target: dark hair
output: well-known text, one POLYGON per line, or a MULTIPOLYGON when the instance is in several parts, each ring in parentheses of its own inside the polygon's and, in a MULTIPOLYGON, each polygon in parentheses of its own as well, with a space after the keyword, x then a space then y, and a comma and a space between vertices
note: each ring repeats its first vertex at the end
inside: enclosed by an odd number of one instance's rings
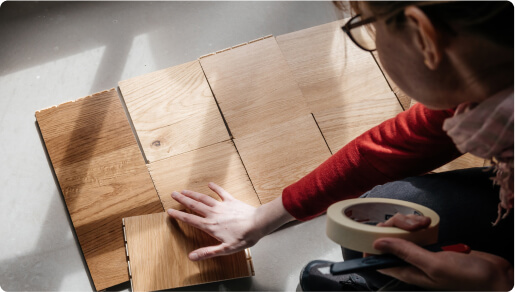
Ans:
MULTIPOLYGON (((387 21, 398 27, 403 24, 406 19, 402 8, 412 5, 418 6, 431 20, 438 28, 446 30, 449 34, 456 34, 464 32, 479 35, 494 42, 504 46, 513 48, 514 30, 514 8, 512 3, 508 1, 451 1, 433 2, 429 3, 425 1, 362 1, 375 17, 384 17, 390 15, 387 21), (394 12, 399 10, 399 14, 394 12)), ((351 1, 350 5, 356 13, 360 13, 359 1, 351 1)), ((341 9, 345 6, 341 2, 336 5, 341 9)))

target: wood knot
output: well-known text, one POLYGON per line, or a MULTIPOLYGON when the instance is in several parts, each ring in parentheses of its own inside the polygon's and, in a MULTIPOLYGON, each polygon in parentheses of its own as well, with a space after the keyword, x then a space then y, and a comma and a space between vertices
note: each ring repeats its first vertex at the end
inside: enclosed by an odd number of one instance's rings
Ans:
POLYGON ((161 142, 159 140, 155 140, 157 141, 152 142, 152 146, 157 147, 161 146, 161 142))

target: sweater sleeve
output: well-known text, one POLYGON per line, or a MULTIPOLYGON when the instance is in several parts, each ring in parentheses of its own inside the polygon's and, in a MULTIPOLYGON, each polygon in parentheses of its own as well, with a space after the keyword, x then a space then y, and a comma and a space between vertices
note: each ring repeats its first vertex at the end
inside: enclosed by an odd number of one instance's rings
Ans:
POLYGON ((283 204, 287 211, 298 220, 309 220, 323 213, 333 203, 344 199, 355 198, 377 185, 411 176, 423 174, 445 164, 461 155, 452 141, 442 129, 443 121, 452 116, 454 110, 437 111, 428 109, 421 104, 417 104, 407 110, 369 130, 349 143, 310 173, 295 183, 283 189, 282 198, 283 204))

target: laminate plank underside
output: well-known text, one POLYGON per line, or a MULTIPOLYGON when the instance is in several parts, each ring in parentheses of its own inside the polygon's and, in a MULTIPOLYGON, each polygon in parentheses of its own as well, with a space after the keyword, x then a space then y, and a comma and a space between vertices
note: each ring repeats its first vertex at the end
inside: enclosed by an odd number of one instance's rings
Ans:
POLYGON ((175 66, 123 81, 119 81, 119 87, 124 99, 147 160, 152 162, 230 139, 229 135, 201 67, 198 60, 175 66))
POLYGON ((36 118, 77 235, 80 244, 96 289, 101 290, 128 280, 126 260, 121 220, 125 217, 159 212, 163 210, 140 151, 116 91, 113 89, 44 110, 36 112, 36 118))
POLYGON ((167 289, 180 287, 227 279, 252 276, 253 272, 251 258, 243 251, 227 256, 214 258, 202 261, 193 262, 188 259, 188 253, 200 247, 219 244, 216 240, 197 229, 181 222, 171 220, 166 213, 138 216, 124 219, 130 269, 132 277, 132 291, 147 291, 167 289))

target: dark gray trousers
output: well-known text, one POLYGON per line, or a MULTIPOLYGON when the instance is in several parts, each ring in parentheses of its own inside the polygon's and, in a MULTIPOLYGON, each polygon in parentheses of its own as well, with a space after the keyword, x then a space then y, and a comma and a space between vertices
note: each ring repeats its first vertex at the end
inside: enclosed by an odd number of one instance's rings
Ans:
MULTIPOLYGON (((499 188, 493 185, 491 178, 494 174, 484 168, 473 168, 408 178, 400 181, 393 182, 378 186, 366 193, 361 197, 380 198, 390 198, 408 201, 423 205, 432 209, 440 215, 439 242, 462 243, 469 245, 473 249, 498 255, 506 259, 513 264, 514 250, 514 222, 513 213, 494 227, 492 223, 497 219, 497 208, 499 201, 499 188)), ((393 279, 374 271, 360 274, 366 278, 372 289, 378 289, 393 279)), ((361 253, 342 248, 344 260, 363 256, 361 253)))

